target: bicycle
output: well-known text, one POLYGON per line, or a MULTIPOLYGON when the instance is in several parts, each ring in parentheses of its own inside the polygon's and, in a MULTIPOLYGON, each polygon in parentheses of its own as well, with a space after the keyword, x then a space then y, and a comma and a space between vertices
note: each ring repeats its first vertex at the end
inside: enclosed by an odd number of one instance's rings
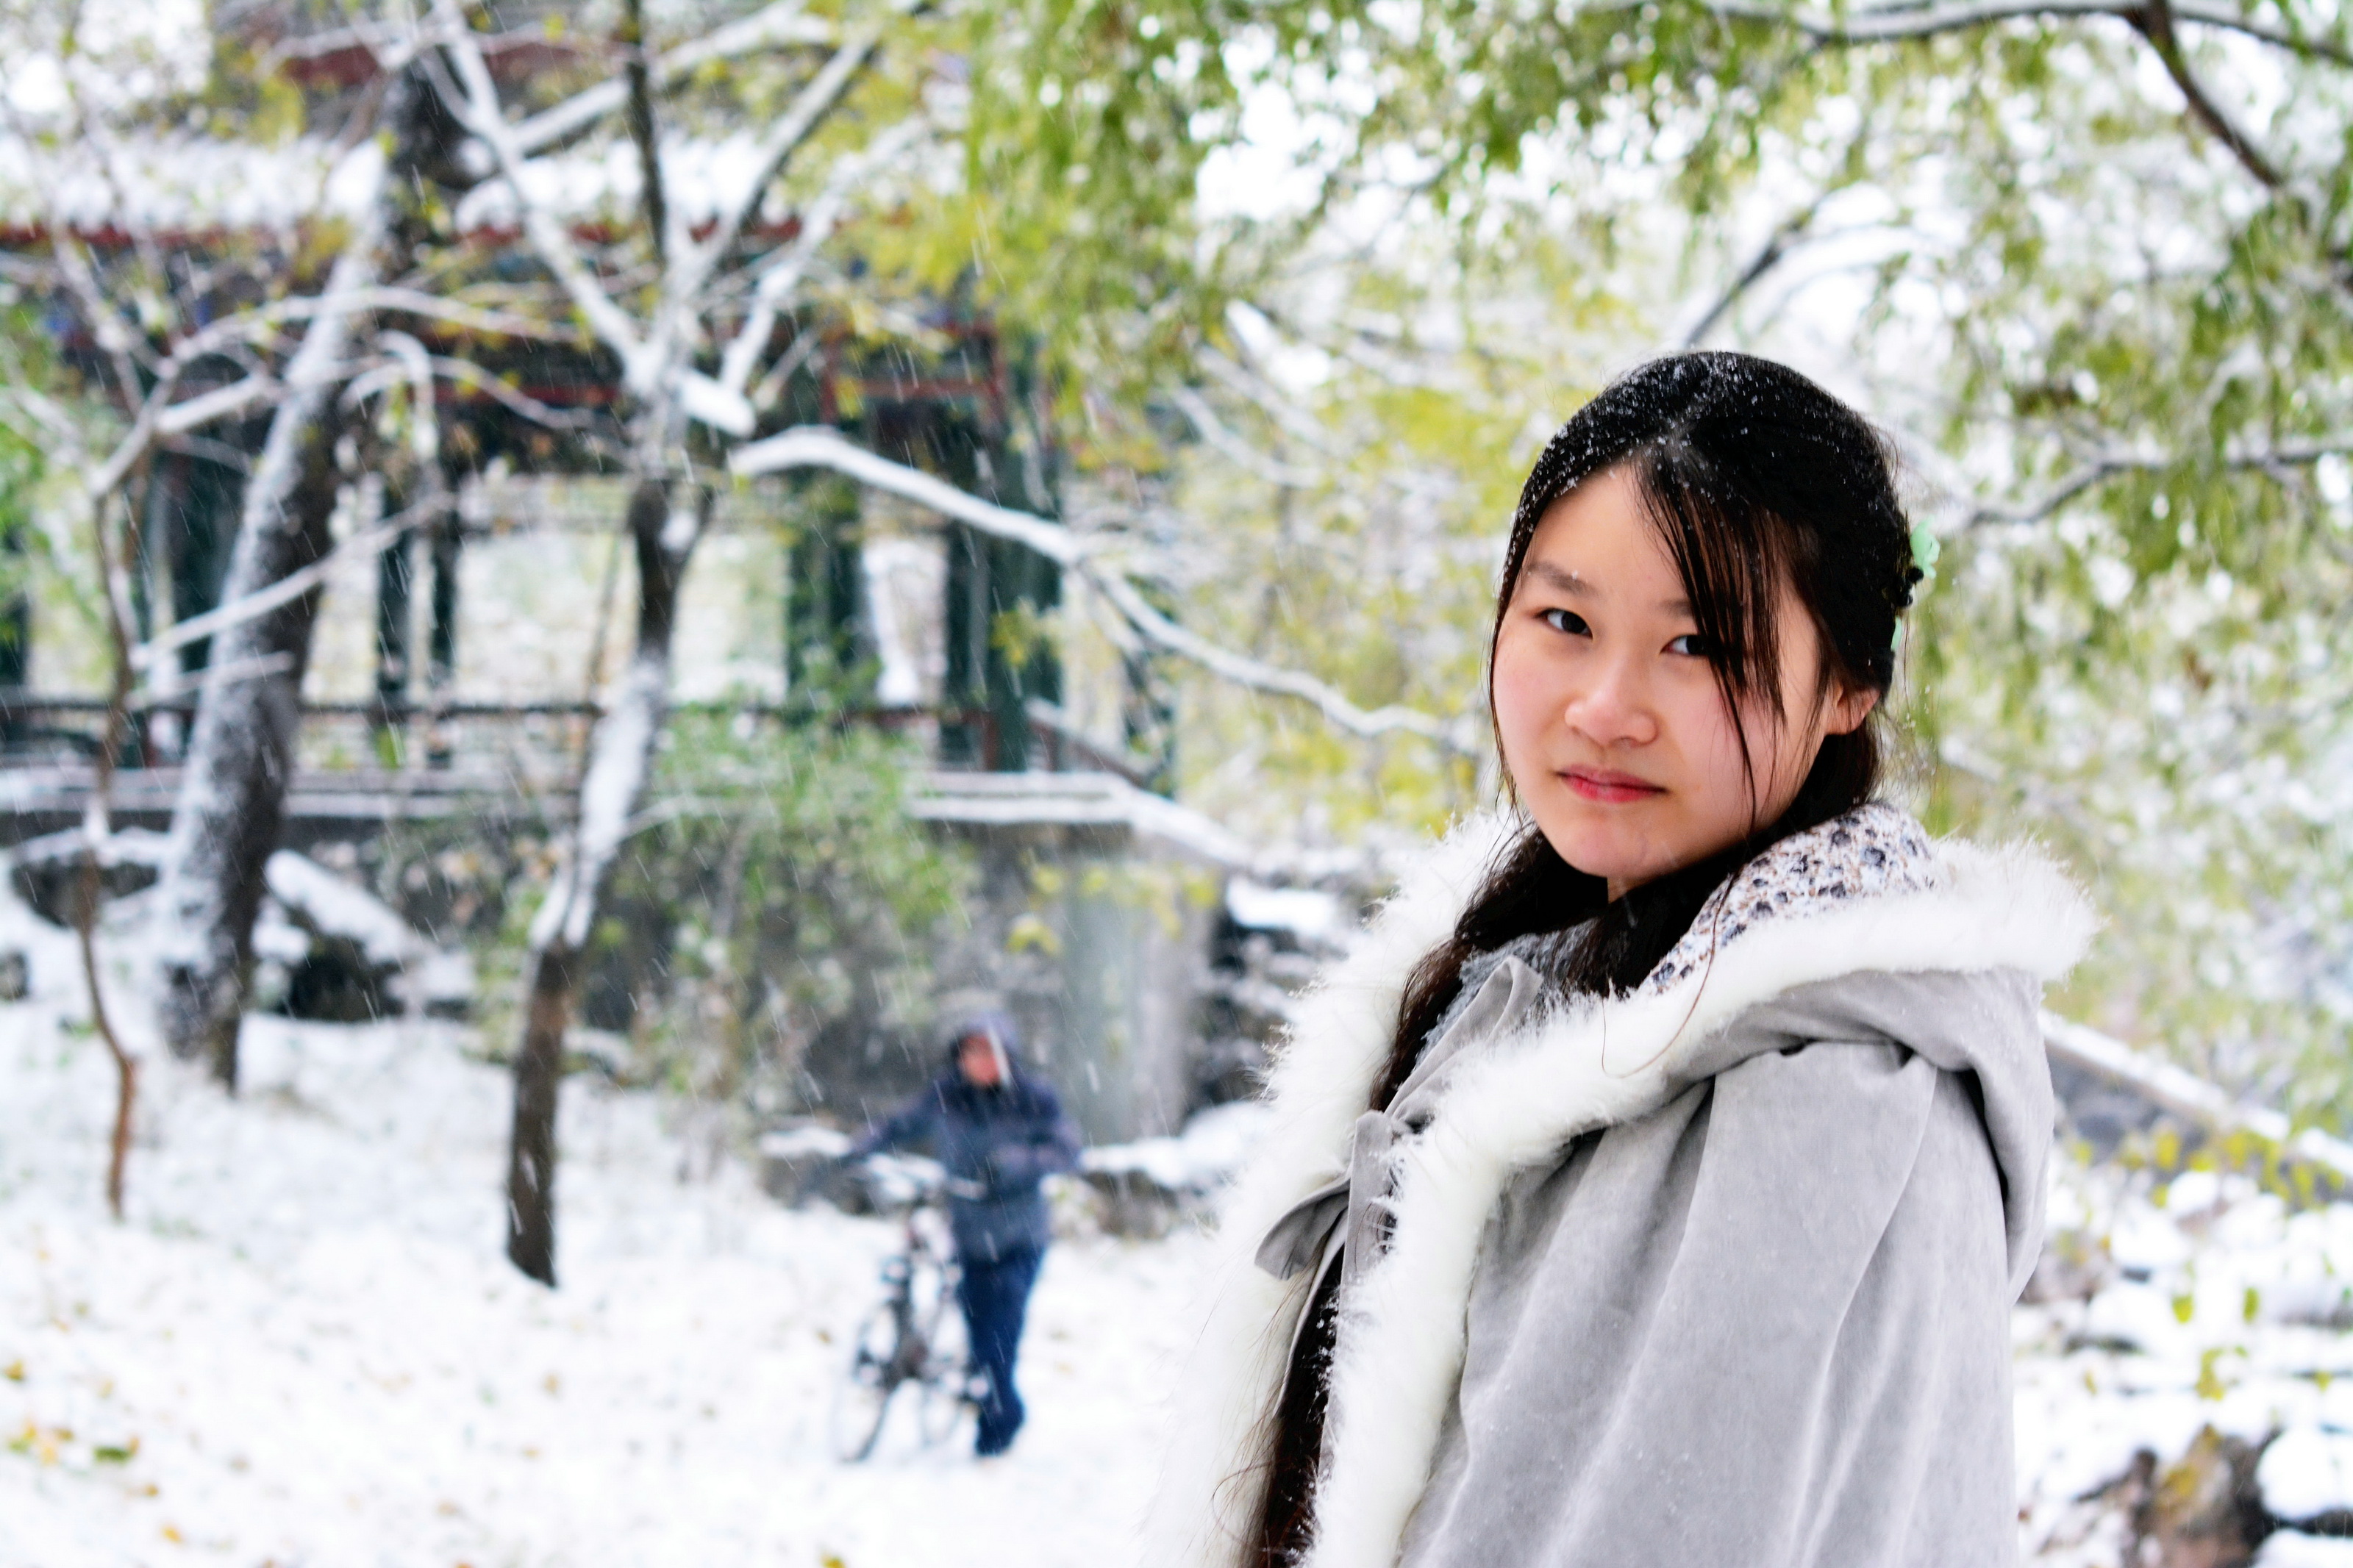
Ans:
POLYGON ((884 1260, 880 1275, 887 1294, 859 1326, 845 1377, 836 1389, 830 1432, 835 1454, 843 1463, 860 1463, 873 1453, 898 1391, 912 1382, 921 1393, 917 1427, 925 1447, 936 1446, 956 1434, 967 1412, 976 1408, 963 1319, 957 1301, 958 1268, 944 1232, 944 1195, 948 1178, 929 1163, 880 1156, 874 1160, 886 1193, 892 1185, 904 1211, 902 1249, 884 1260))

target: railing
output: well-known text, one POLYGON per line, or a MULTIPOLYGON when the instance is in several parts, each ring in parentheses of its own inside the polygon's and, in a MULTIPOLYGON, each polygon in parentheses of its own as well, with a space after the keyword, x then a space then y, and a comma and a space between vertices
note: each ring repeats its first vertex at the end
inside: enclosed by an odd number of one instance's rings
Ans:
MULTIPOLYGON (((306 702, 297 748, 301 789, 339 791, 346 784, 372 794, 398 787, 432 798, 488 790, 530 797, 566 789, 599 704, 577 701, 498 702, 390 705, 375 701, 306 702)), ((939 764, 997 771, 1009 761, 999 714, 982 707, 818 709, 776 703, 681 702, 678 713, 745 715, 761 723, 860 725, 913 734, 939 764)), ((100 745, 106 704, 103 699, 0 689, 0 772, 45 773, 64 788, 84 773, 100 745)), ((194 694, 135 710, 120 765, 124 800, 139 799, 177 769, 195 708, 194 694)), ((1029 772, 1109 772, 1142 787, 1147 782, 1135 759, 1114 753, 1077 732, 1055 710, 1036 704, 1026 721, 1024 758, 1029 772)))

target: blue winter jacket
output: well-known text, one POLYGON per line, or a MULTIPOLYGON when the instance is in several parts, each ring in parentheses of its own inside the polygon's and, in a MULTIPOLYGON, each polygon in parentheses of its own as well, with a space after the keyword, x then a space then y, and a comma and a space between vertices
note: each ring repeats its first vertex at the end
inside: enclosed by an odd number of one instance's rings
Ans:
POLYGON ((952 1067, 858 1142, 851 1157, 922 1142, 969 1195, 951 1191, 948 1217, 959 1256, 966 1261, 985 1264, 1047 1247, 1050 1236, 1046 1205, 1039 1186, 1045 1176, 1075 1168, 1081 1146, 1079 1135, 1050 1086, 1017 1075, 999 1086, 979 1089, 952 1067))

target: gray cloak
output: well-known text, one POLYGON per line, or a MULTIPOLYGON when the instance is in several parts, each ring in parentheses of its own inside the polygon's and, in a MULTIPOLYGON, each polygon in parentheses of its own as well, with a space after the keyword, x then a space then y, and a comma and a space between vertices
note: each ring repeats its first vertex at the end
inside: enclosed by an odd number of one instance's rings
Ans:
POLYGON ((1229 1203, 1208 1322, 1178 1395, 1180 1429, 1145 1542, 1155 1563, 1233 1564, 1257 1512, 1269 1414, 1310 1284, 1348 1241, 1310 1568, 1513 1568, 1590 1563, 1735 1565, 2006 1563, 2016 1556, 2007 1312, 2038 1251, 2052 1100, 2036 1016, 2040 987, 2080 954, 2093 922, 2073 886, 2031 852, 1935 844, 1892 807, 1872 806, 1777 846, 1715 896, 1685 939, 1631 997, 1566 1003, 1514 958, 1492 968, 1387 1115, 1363 1111, 1388 1047, 1403 974, 1445 934, 1514 823, 1473 823, 1416 872, 1312 1000, 1270 1085, 1277 1128, 1229 1203))

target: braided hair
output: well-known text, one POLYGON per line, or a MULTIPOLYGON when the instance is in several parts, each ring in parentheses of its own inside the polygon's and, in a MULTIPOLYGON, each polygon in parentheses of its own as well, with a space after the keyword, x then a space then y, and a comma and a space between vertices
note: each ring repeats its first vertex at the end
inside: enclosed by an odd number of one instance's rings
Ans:
MULTIPOLYGON (((1538 526, 1554 503, 1601 473, 1627 470, 1682 582, 1729 713, 1761 697, 1780 718, 1780 589, 1786 584, 1813 624, 1822 653, 1820 696, 1840 689, 1885 694, 1893 681, 1896 625, 1922 577, 1894 483, 1891 445, 1859 415, 1800 374, 1773 362, 1728 352, 1664 357, 1632 370, 1580 409, 1548 443, 1525 484, 1514 516, 1490 637, 1490 710, 1494 650, 1538 526)), ((1877 790, 1883 763, 1878 708, 1853 731, 1826 736, 1790 806, 1734 847, 1609 900, 1606 880, 1566 864, 1532 823, 1501 852, 1448 940, 1422 959, 1405 985, 1390 1055, 1375 1085, 1373 1109, 1389 1103, 1461 989, 1465 963, 1522 937, 1586 925, 1556 977, 1571 994, 1607 994, 1632 989, 1685 933, 1712 892, 1771 844, 1857 808, 1877 790)), ((1277 1406, 1269 1413, 1266 1473, 1251 1559, 1253 1568, 1287 1568, 1305 1553, 1325 1419, 1326 1380, 1337 1326, 1330 1280, 1310 1300, 1277 1406)), ((1745 730, 1740 735, 1744 767, 1756 774, 1745 730)))

